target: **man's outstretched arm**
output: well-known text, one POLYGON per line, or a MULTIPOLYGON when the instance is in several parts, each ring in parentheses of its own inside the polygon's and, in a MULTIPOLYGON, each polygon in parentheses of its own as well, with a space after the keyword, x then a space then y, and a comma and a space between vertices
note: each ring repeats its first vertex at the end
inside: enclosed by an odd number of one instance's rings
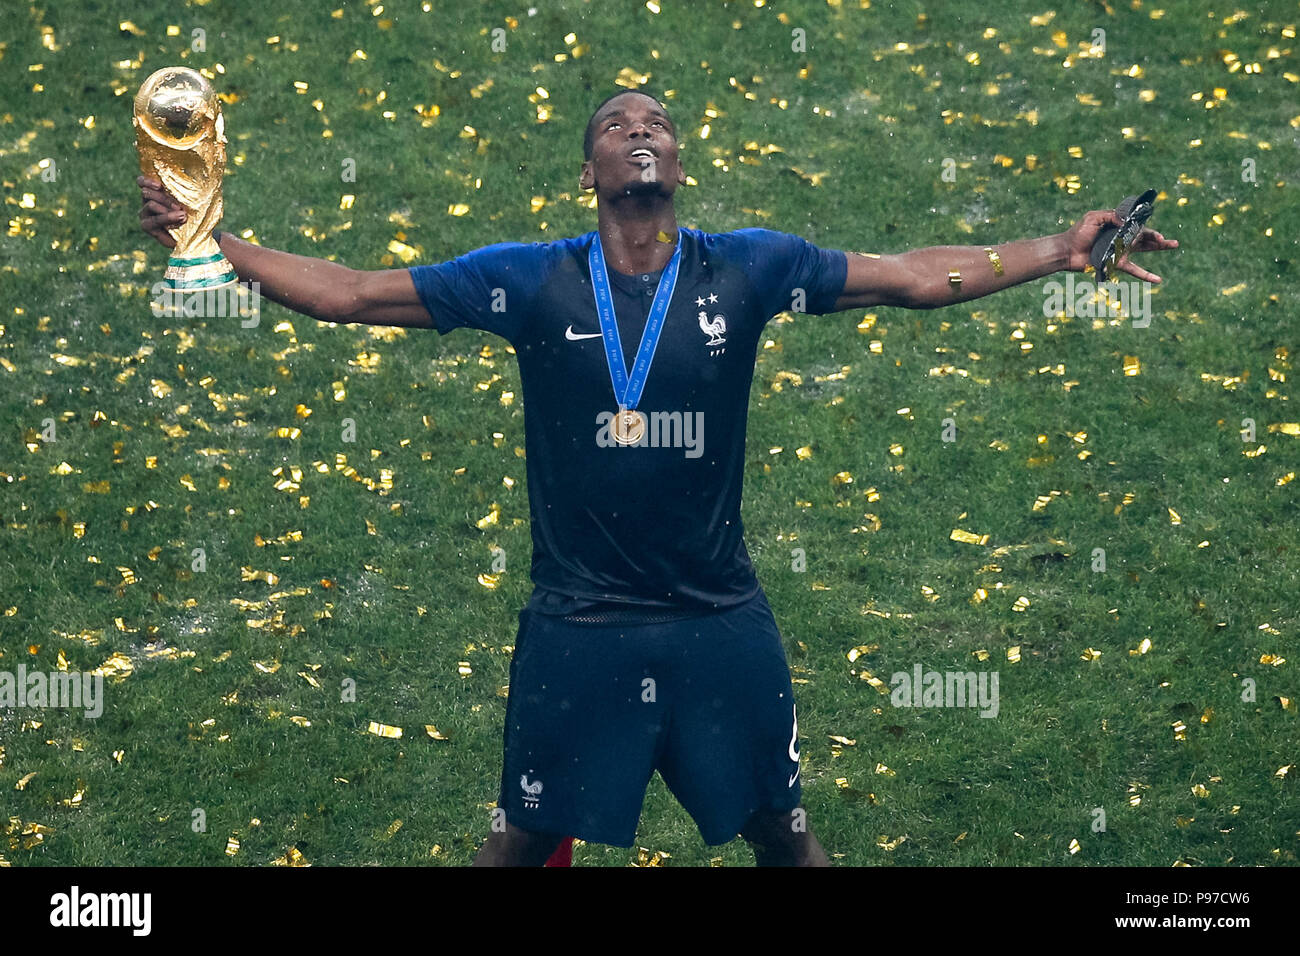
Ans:
MULTIPOLYGON (((258 282, 260 294, 294 311, 328 322, 421 327, 432 327, 431 317, 417 294, 409 269, 366 271, 353 269, 327 260, 291 254, 248 243, 227 232, 221 232, 219 245, 242 283, 258 282)), ((184 222, 184 209, 155 181, 139 176, 143 204, 140 215, 141 229, 170 249, 176 244, 166 229, 184 222)))
MULTIPOLYGON (((835 304, 835 310, 876 306, 896 306, 915 309, 932 309, 977 298, 1063 270, 1081 271, 1085 268, 1094 239, 1106 224, 1122 225, 1122 220, 1111 210, 1093 210, 1064 233, 990 246, 940 246, 923 248, 899 254, 874 256, 847 252, 848 269, 843 292, 835 304)), ((1150 229, 1143 229, 1131 251, 1145 251, 1176 248, 1178 243, 1150 229)), ((1144 281, 1160 282, 1161 278, 1135 265, 1125 254, 1116 267, 1144 281)))

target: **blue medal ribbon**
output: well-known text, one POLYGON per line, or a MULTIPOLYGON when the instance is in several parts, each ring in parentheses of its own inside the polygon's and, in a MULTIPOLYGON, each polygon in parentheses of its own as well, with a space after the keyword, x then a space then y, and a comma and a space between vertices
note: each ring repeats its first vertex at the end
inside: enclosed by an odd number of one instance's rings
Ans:
POLYGON ((631 376, 627 374, 599 233, 595 235, 589 251, 589 265, 595 301, 603 335, 603 339, 615 397, 621 408, 634 409, 641 397, 676 283, 682 245, 682 231, 679 227, 676 248, 662 274, 640 343, 631 376))

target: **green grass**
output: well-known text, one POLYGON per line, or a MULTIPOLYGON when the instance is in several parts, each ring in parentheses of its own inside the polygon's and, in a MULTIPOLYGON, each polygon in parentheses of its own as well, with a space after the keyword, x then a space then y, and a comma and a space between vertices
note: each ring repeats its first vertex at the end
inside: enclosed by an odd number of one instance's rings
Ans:
MULTIPOLYGON (((139 232, 130 97, 150 71, 175 62, 216 69, 230 138, 225 224, 273 247, 383 269, 398 231, 430 263, 494 242, 570 236, 595 227, 576 185, 584 121, 626 66, 666 91, 696 184, 679 192, 679 221, 715 232, 756 225, 800 234, 825 247, 892 252, 930 244, 986 244, 1046 233, 1151 185, 1166 191, 1152 224, 1183 246, 1147 263, 1163 277, 1150 329, 1119 320, 1044 319, 1039 283, 935 312, 877 309, 874 329, 858 331, 864 311, 773 321, 757 358, 743 510, 750 550, 785 637, 797 689, 809 821, 838 863, 891 865, 1295 864, 1300 818, 1297 716, 1300 608, 1297 538, 1298 439, 1267 426, 1300 420, 1289 396, 1296 374, 1296 108, 1295 3, 1248 6, 1239 20, 1207 1, 1153 8, 1071 3, 1040 24, 1046 5, 1014 2, 982 15, 919 15, 921 3, 679 4, 542 3, 533 18, 514 5, 456 6, 395 1, 376 17, 367 5, 212 3, 181 8, 58 3, 14 15, 0 57, 0 160, 8 233, 0 241, 0 612, 0 669, 90 669, 121 653, 134 673, 110 683, 100 720, 55 710, 0 713, 0 855, 15 865, 150 864, 265 865, 295 846, 312 865, 466 864, 487 832, 497 786, 510 644, 530 587, 521 385, 506 344, 490 335, 331 327, 268 305, 261 326, 153 319, 146 298, 167 256, 139 232), (885 680, 918 662, 933 670, 997 669, 1001 714, 895 708, 858 676, 864 667, 885 680), (1060 64, 1102 26, 1108 53, 1060 64), (301 488, 277 491, 275 469, 297 467, 301 488), (954 527, 990 535, 984 547, 949 540, 954 527), (366 733, 371 720, 404 728, 400 741, 366 733), (541 86, 552 113, 543 124, 528 96, 541 86), (494 548, 505 549, 506 571, 489 590, 494 548), (206 53, 188 53, 192 28, 206 29, 206 53), (807 30, 808 52, 789 52, 793 28, 807 30), (1230 72, 1222 49, 1262 69, 1230 72), (279 581, 243 580, 241 568, 275 572, 279 581), (339 441, 344 418, 356 420, 357 444, 339 441), (1258 442, 1241 442, 1241 419, 1257 422, 1258 442), (373 488, 334 467, 339 452, 373 488), (1258 183, 1242 182, 1242 160, 1256 160, 1258 183), (49 156, 59 177, 45 183, 36 164, 49 156), (806 549, 807 572, 790 570, 794 547, 806 549), (1091 571, 1093 548, 1106 549, 1107 572, 1091 571), (955 444, 938 438, 946 417, 958 424, 955 444), (190 571, 195 547, 207 550, 207 571, 190 571), (491 51, 494 28, 506 27, 507 51, 491 51), (339 180, 344 159, 356 160, 356 183, 339 180), (112 29, 129 12, 140 35, 112 29), (55 443, 31 434, 56 420, 55 443), (880 646, 851 664, 851 647, 880 646)), ((637 843, 675 865, 753 862, 743 843, 708 849, 657 777, 648 792, 637 843)), ((581 845, 578 864, 626 864, 639 851, 581 845)))

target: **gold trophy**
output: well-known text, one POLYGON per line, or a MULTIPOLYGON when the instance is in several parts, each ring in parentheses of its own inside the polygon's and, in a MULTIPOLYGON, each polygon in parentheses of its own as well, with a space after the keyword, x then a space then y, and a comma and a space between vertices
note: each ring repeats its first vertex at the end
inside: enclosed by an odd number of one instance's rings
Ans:
POLYGON ((210 233, 223 216, 221 185, 225 164, 225 135, 219 100, 210 84, 197 70, 181 67, 168 67, 152 73, 139 89, 134 99, 134 124, 142 174, 159 182, 186 210, 186 221, 167 230, 176 242, 164 275, 166 290, 161 314, 180 314, 183 294, 222 289, 238 282, 237 275, 210 233))

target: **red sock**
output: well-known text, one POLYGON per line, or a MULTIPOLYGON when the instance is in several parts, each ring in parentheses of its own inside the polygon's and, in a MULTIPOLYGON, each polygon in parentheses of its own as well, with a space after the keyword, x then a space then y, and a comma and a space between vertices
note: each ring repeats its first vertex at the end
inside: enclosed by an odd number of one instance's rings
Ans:
POLYGON ((570 867, 572 864, 572 853, 573 837, 566 837, 559 845, 544 865, 548 867, 570 867))

